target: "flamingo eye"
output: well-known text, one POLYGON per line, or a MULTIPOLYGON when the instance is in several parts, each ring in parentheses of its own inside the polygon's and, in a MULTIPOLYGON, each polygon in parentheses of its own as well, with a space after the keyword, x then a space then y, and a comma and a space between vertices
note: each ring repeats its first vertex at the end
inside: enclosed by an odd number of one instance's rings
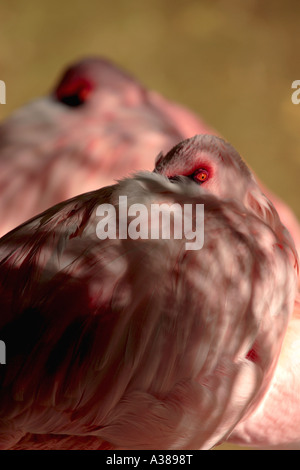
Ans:
POLYGON ((62 103, 70 107, 77 107, 85 103, 89 95, 92 90, 92 86, 89 81, 81 78, 74 79, 70 80, 65 79, 58 87, 55 92, 56 98, 62 103))
POLYGON ((209 175, 207 170, 203 169, 200 169, 193 173, 192 177, 196 182, 201 184, 208 180, 209 175))

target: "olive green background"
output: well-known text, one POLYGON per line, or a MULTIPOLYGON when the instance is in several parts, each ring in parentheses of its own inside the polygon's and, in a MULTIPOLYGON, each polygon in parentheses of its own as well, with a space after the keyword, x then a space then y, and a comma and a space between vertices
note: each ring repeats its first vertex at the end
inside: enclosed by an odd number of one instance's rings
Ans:
POLYGON ((300 2, 296 0, 122 0, 99 1, 93 0, 0 0, 0 79, 5 81, 7 88, 7 105, 0 105, 0 120, 29 100, 48 92, 66 65, 82 56, 94 54, 105 56, 115 61, 141 80, 147 87, 157 90, 167 97, 187 106, 200 115, 236 147, 261 179, 274 191, 288 202, 300 218, 299 196, 300 156, 300 106, 291 102, 291 83, 300 78, 300 2))

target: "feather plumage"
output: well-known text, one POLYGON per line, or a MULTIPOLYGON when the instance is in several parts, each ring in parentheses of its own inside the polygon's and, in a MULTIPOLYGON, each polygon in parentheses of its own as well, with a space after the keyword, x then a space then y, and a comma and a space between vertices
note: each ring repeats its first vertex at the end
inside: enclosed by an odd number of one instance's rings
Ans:
POLYGON ((85 446, 94 448, 173 449, 209 448, 226 438, 241 418, 255 407, 269 385, 292 310, 295 292, 295 273, 291 246, 263 218, 237 199, 223 200, 187 179, 174 184, 162 175, 144 173, 107 188, 76 197, 49 210, 3 237, 0 244, 0 286, 1 336, 7 344, 7 365, 1 369, 1 390, 0 441, 2 448, 48 448, 47 435, 55 447, 71 448, 85 446), (205 242, 202 251, 185 251, 185 240, 142 240, 98 239, 96 233, 98 204, 110 203, 117 207, 119 195, 127 195, 129 204, 139 202, 149 208, 152 203, 205 204, 205 242), (255 349, 255 361, 248 352, 255 349))

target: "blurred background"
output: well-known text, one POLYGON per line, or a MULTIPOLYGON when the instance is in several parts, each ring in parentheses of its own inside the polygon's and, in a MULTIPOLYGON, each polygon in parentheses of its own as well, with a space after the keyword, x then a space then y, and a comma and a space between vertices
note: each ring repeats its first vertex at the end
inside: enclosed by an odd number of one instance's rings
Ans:
POLYGON ((294 105, 291 100, 293 80, 300 80, 300 63, 298 59, 300 44, 299 24, 300 2, 296 0, 277 1, 265 0, 139 0, 74 0, 70 1, 52 0, 0 0, 0 79, 6 82, 6 105, 0 105, 0 120, 28 101, 49 92, 67 64, 87 55, 100 55, 111 59, 134 75, 146 86, 192 109, 236 147, 263 182, 286 201, 300 218, 299 194, 300 158, 300 105, 294 105))

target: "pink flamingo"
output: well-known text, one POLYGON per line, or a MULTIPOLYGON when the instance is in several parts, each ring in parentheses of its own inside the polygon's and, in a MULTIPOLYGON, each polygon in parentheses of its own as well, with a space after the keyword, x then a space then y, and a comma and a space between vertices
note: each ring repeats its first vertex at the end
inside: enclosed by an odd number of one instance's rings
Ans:
MULTIPOLYGON (((299 413, 300 401, 299 383, 300 367, 300 297, 299 289, 294 304, 293 314, 289 323, 273 378, 270 382, 269 387, 259 405, 255 411, 251 410, 234 429, 228 438, 229 442, 251 447, 285 449, 300 449, 300 417, 299 413)), ((294 215, 283 202, 264 188, 264 194, 271 194, 274 203, 285 223, 289 228, 296 243, 298 253, 300 250, 299 225, 294 215)), ((224 173, 216 180, 212 181, 210 185, 206 183, 206 189, 216 193, 215 185, 217 182, 217 192, 220 192, 220 180, 229 181, 224 173)), ((166 170, 161 171, 168 176, 172 175, 172 168, 168 165, 166 170)), ((180 160, 181 154, 181 145, 180 143, 178 152, 180 160)), ((162 165, 165 165, 165 158, 162 158, 162 165)), ((180 174, 186 174, 183 169, 180 174)), ((237 185, 232 180, 231 185, 237 185)), ((172 155, 172 161, 176 162, 172 155)), ((160 161, 156 164, 160 167, 160 161)), ((191 157, 194 159, 194 152, 191 157)))
MULTIPOLYGON (((293 242, 272 204, 262 193, 250 171, 233 148, 218 137, 205 135, 194 137, 176 146, 165 156, 159 155, 154 173, 143 173, 112 186, 75 197, 52 208, 6 235, 0 242, 0 336, 7 346, 7 364, 0 369, 0 444, 3 449, 43 448, 154 449, 208 449, 228 438, 242 419, 253 416, 269 390, 292 313, 295 299, 297 258, 293 242), (117 209, 120 195, 128 197, 129 204, 139 203, 148 208, 154 203, 205 205, 205 242, 201 251, 186 251, 184 239, 98 239, 96 234, 98 205, 110 203, 117 209)), ((147 215, 142 222, 149 222, 147 215)))
MULTIPOLYGON (((95 57, 85 59, 74 64, 66 71, 50 95, 39 99, 18 110, 0 126, 0 236, 32 217, 61 201, 115 182, 115 180, 139 170, 152 170, 153 156, 161 151, 165 152, 180 141, 199 133, 218 134, 190 111, 179 105, 165 99, 156 92, 147 90, 135 79, 107 60, 95 57)), ((293 234, 296 244, 300 249, 300 231, 295 216, 283 202, 268 192, 267 196, 273 201, 283 222, 293 234)))
MULTIPOLYGON (((102 185, 109 184, 122 175, 141 168, 148 169, 152 167, 152 156, 161 150, 165 150, 179 141, 196 133, 214 132, 202 121, 186 109, 168 101, 153 91, 148 91, 133 78, 109 62, 98 58, 93 58, 78 62, 68 69, 52 93, 48 97, 37 100, 14 113, 0 128, 0 186, 1 196, 0 203, 1 211, 0 234, 3 234, 25 220, 44 210, 49 206, 82 192, 95 189, 102 185)), ((274 204, 283 223, 287 226, 300 252, 300 231, 298 222, 288 206, 261 185, 263 191, 274 204)), ((239 442, 255 445, 255 441, 248 436, 240 438, 237 430, 232 435, 232 440, 236 435, 239 442)), ((298 317, 296 313, 290 327, 291 332, 297 332, 298 317)))
POLYGON ((0 223, 0 236, 32 217, 61 201, 115 182, 117 178, 125 176, 136 170, 153 170, 153 155, 157 155, 161 150, 165 151, 183 139, 197 133, 214 133, 201 120, 188 111, 176 104, 166 100, 158 94, 147 90, 135 79, 111 63, 101 58, 88 58, 72 65, 63 75, 53 92, 48 96, 38 99, 18 110, 0 126, 0 212, 2 216, 0 223))

